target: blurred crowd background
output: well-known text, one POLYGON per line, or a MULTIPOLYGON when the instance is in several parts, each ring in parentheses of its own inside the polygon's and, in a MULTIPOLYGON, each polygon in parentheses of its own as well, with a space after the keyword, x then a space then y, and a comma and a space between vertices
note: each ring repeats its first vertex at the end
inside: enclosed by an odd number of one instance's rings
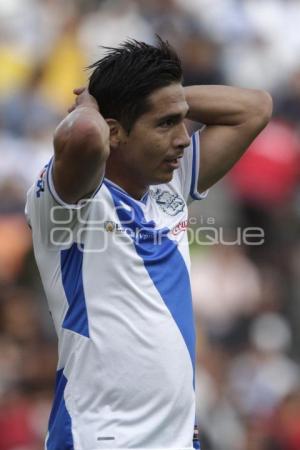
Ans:
MULTIPOLYGON (((72 89, 86 83, 89 74, 84 68, 103 55, 100 45, 116 45, 128 36, 154 43, 155 32, 169 40, 182 58, 186 84, 228 84, 269 90, 274 100, 274 118, 238 164, 219 184, 212 188, 207 199, 191 206, 191 226, 198 237, 198 244, 191 240, 194 297, 198 333, 197 414, 202 440, 202 450, 300 450, 300 242, 299 238, 300 218, 299 164, 300 148, 300 0, 63 0, 0 0, 0 341, 0 450, 42 450, 51 405, 56 364, 56 339, 33 256, 30 232, 23 215, 26 192, 52 153, 52 132, 73 101, 72 89), (250 232, 263 233, 263 239, 243 239, 242 233, 247 227, 250 232)), ((189 123, 190 131, 196 124, 189 123)))

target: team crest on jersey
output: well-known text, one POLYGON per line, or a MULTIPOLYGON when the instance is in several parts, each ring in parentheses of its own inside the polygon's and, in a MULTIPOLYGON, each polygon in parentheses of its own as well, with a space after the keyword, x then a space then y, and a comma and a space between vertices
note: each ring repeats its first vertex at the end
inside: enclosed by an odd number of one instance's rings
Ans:
POLYGON ((152 198, 154 198, 159 207, 167 214, 171 216, 175 216, 184 210, 185 204, 184 200, 176 193, 174 194, 168 191, 159 188, 150 191, 152 198))

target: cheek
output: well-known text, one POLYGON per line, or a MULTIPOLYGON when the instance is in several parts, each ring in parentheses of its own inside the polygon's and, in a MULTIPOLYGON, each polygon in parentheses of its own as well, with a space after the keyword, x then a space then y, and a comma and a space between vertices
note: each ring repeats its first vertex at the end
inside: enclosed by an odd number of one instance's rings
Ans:
POLYGON ((152 141, 151 145, 147 146, 149 150, 149 154, 151 153, 152 157, 158 159, 164 159, 164 158, 168 151, 170 147, 169 142, 169 140, 167 136, 158 136, 157 138, 152 141))
POLYGON ((161 145, 161 144, 156 143, 147 148, 147 150, 144 154, 145 159, 147 159, 148 163, 149 166, 150 164, 153 168, 154 167, 158 166, 165 157, 165 153, 164 149, 161 145))
MULTIPOLYGON (((154 167, 158 165, 165 157, 170 147, 170 137, 165 133, 148 133, 146 131, 143 137, 136 138, 130 143, 131 145, 129 151, 132 157, 131 159, 133 163, 133 159, 138 162, 145 164, 149 167, 154 167)), ((146 165, 143 169, 147 169, 146 165)))

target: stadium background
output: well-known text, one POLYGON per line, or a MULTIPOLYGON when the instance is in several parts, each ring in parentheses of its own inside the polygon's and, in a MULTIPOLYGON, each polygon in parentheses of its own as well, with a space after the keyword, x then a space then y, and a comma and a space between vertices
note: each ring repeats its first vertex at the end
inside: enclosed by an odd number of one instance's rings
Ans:
POLYGON ((208 199, 192 207, 192 230, 200 243, 191 242, 193 265, 193 287, 199 337, 197 379, 197 414, 203 435, 203 450, 300 450, 300 335, 299 328, 300 306, 300 247, 299 236, 300 214, 299 170, 300 128, 300 0, 71 0, 1 0, 0 5, 0 289, 0 450, 40 450, 47 425, 56 365, 56 340, 33 257, 30 234, 23 216, 25 192, 51 154, 51 134, 72 100, 72 88, 84 84, 89 74, 81 69, 101 56, 100 44, 115 45, 128 36, 152 42, 155 32, 166 38, 177 48, 183 61, 186 84, 200 83, 213 84, 223 83, 269 90, 274 97, 274 118, 247 154, 231 173, 210 191, 208 199), (265 237, 264 245, 233 244, 246 227, 263 228, 265 237), (222 243, 212 245, 212 238, 222 243))

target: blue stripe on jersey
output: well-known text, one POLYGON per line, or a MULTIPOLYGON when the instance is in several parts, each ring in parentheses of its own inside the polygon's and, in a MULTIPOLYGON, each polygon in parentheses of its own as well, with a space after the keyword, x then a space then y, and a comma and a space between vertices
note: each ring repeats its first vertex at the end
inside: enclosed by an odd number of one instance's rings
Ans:
POLYGON ((123 228, 133 239, 137 253, 143 260, 146 269, 152 281, 172 315, 182 335, 190 355, 191 360, 194 372, 195 366, 195 334, 192 305, 191 289, 189 275, 183 258, 177 247, 176 243, 167 237, 169 228, 155 229, 155 223, 152 221, 147 222, 141 209, 137 202, 136 202, 124 192, 116 188, 111 183, 104 181, 113 198, 117 211, 118 216, 123 228), (130 206, 131 212, 126 206, 130 206))
POLYGON ((83 254, 83 247, 80 247, 80 244, 75 243, 68 249, 61 251, 61 265, 62 281, 66 297, 69 305, 62 327, 68 329, 85 336, 89 338, 89 328, 85 297, 83 286, 82 272, 83 254))
POLYGON ((49 420, 49 433, 46 445, 46 450, 74 450, 73 438, 71 428, 72 427, 71 418, 66 407, 64 397, 64 391, 68 380, 63 373, 63 369, 57 371, 55 387, 55 396, 53 405, 49 420))
POLYGON ((195 441, 193 441, 193 448, 196 450, 201 450, 201 444, 199 440, 195 441))
POLYGON ((201 200, 206 197, 208 191, 205 191, 201 193, 198 192, 198 184, 200 161, 199 163, 200 155, 200 144, 197 145, 197 139, 199 139, 199 132, 197 132, 192 135, 192 173, 190 191, 190 197, 194 200, 201 200))
POLYGON ((196 154, 197 150, 196 143, 196 134, 195 132, 192 136, 192 150, 193 154, 192 161, 192 174, 191 185, 190 194, 193 199, 197 199, 198 198, 194 195, 195 189, 197 192, 197 188, 195 185, 196 180, 197 170, 199 170, 196 163, 197 159, 197 155, 196 154))

